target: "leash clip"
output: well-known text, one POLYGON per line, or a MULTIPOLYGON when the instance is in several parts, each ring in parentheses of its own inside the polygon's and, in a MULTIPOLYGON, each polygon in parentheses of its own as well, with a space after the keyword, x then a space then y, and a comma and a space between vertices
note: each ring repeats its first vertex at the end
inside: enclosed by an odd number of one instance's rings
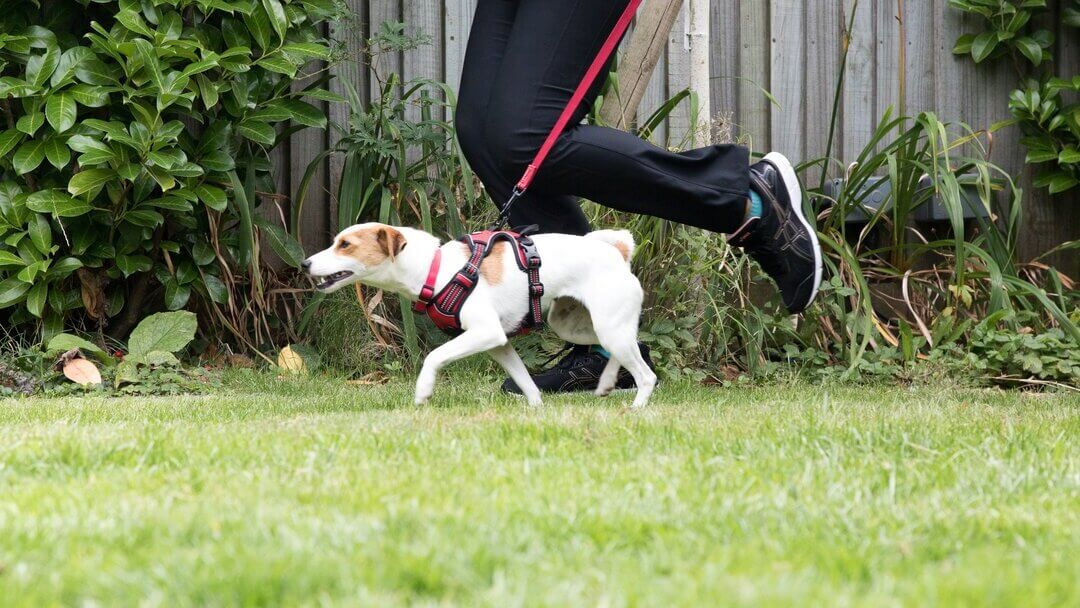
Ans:
POLYGON ((515 185, 511 195, 502 209, 497 219, 488 229, 490 231, 498 231, 507 225, 512 208, 515 202, 525 194, 525 189, 519 185, 515 185))

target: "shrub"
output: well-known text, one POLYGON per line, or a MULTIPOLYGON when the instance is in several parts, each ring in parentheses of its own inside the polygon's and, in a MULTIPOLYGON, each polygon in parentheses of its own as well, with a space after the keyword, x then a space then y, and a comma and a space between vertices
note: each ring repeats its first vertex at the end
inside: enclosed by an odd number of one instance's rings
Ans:
MULTIPOLYGON (((954 52, 958 54, 970 54, 976 63, 1009 57, 1023 85, 1010 94, 1009 108, 1024 135, 1022 143, 1028 150, 1027 163, 1039 165, 1040 171, 1034 185, 1048 190, 1050 194, 1058 194, 1080 186, 1080 104, 1066 102, 1063 93, 1080 93, 1080 75, 1055 77, 1052 73, 1038 73, 1039 68, 1050 62, 1054 36, 1050 30, 1033 26, 1032 20, 1036 13, 1047 8, 1046 0, 950 0, 951 7, 982 18, 983 31, 976 34, 966 34, 957 41, 954 52)), ((1065 26, 1080 28, 1080 0, 1064 0, 1063 15, 1065 26)))
POLYGON ((242 337, 244 320, 268 312, 258 244, 264 238, 288 264, 299 263, 300 251, 279 226, 257 220, 258 190, 273 190, 268 152, 297 128, 325 126, 325 116, 302 97, 327 98, 318 86, 295 92, 290 86, 308 61, 329 59, 331 51, 317 26, 340 13, 337 0, 67 0, 44 4, 34 1, 2 4, 0 32, 0 324, 43 328, 46 337, 72 326, 107 328, 110 334, 123 336, 150 311, 189 308, 201 312, 205 323, 219 323, 242 337))

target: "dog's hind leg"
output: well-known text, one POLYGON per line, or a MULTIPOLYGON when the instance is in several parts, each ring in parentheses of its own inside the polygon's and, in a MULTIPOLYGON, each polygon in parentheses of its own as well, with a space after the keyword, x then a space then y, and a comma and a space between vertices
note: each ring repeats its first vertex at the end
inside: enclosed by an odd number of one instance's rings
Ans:
POLYGON ((594 394, 597 396, 608 396, 614 388, 617 382, 619 372, 622 366, 614 356, 611 356, 599 379, 597 388, 594 394))
POLYGON ((647 404, 657 381, 656 375, 645 362, 637 342, 638 323, 643 295, 640 285, 630 274, 625 282, 611 284, 604 291, 595 291, 586 297, 585 304, 591 313, 595 331, 600 344, 611 354, 612 360, 616 361, 628 370, 635 380, 638 390, 632 406, 641 407, 647 404))
POLYGON ((519 355, 510 343, 501 346, 488 351, 495 361, 499 363, 521 390, 530 406, 542 406, 542 400, 540 392, 519 355))

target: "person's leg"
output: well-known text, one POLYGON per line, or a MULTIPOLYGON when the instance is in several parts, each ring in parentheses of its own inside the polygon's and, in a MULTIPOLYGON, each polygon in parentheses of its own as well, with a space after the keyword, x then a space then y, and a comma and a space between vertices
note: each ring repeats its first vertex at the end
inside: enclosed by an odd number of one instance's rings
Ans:
MULTIPOLYGON (((501 206, 510 196, 516 178, 507 176, 501 169, 501 162, 487 140, 486 129, 490 113, 501 109, 489 107, 492 95, 521 2, 517 0, 479 0, 470 35, 463 71, 455 122, 459 142, 470 165, 477 174, 496 203, 501 206)), ((538 225, 541 231, 583 235, 589 231, 588 222, 580 208, 577 197, 569 195, 547 195, 537 192, 530 192, 514 207, 510 220, 514 226, 538 225)))
MULTIPOLYGON (((795 314, 805 309, 814 299, 821 281, 821 252, 815 230, 802 211, 803 193, 793 167, 782 155, 772 154, 751 168, 748 149, 737 146, 712 146, 675 154, 620 130, 579 124, 595 99, 596 85, 538 173, 532 191, 546 196, 575 195, 624 211, 654 216, 735 236, 730 242, 744 248, 778 284, 786 307, 795 314)), ((587 69, 626 8, 630 0, 520 0, 489 101, 484 142, 503 179, 511 184, 522 174, 566 106, 587 69)))
MULTIPOLYGON (((672 153, 621 130, 579 124, 596 97, 590 95, 538 174, 531 191, 547 196, 566 195, 581 196, 620 210, 660 217, 720 232, 731 233, 744 223, 749 189, 749 152, 738 146, 712 146, 683 153, 672 153)), ((628 0, 519 0, 513 25, 492 90, 485 122, 484 143, 506 185, 519 178, 572 96, 583 75, 628 4, 628 0)))

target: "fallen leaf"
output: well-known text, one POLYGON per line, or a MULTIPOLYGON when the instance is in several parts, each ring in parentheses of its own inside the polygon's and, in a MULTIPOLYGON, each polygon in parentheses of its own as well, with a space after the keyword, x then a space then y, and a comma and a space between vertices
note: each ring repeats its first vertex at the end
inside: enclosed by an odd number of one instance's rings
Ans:
POLYGON ((301 374, 307 372, 307 366, 302 356, 294 350, 291 346, 287 346, 280 351, 277 363, 279 367, 285 371, 295 374, 301 374))
POLYGON ((63 373, 65 377, 81 386, 99 385, 103 382, 100 372, 94 363, 84 358, 72 358, 63 364, 63 373))

